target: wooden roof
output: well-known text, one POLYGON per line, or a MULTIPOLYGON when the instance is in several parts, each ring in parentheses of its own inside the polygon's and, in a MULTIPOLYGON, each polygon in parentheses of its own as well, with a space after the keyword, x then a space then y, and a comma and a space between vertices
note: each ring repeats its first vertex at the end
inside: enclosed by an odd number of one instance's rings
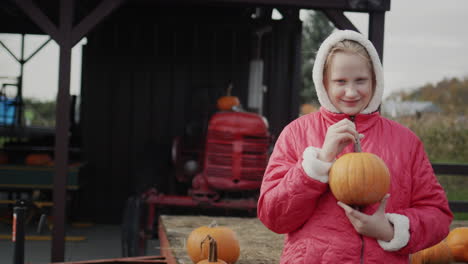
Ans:
MULTIPOLYGON (((361 12, 384 12, 390 10, 390 0, 289 0, 125 0, 122 7, 137 6, 159 7, 163 6, 175 8, 180 8, 185 6, 216 5, 234 6, 257 7, 314 9, 329 10, 335 10, 361 12)), ((50 21, 55 25, 59 24, 59 18, 60 0, 13 0, 11 1, 0 1, 0 33, 17 33, 44 34, 44 32, 19 8, 15 2, 32 3, 45 14, 50 21)), ((79 21, 106 0, 81 0, 74 3, 75 11, 74 20, 79 21)))

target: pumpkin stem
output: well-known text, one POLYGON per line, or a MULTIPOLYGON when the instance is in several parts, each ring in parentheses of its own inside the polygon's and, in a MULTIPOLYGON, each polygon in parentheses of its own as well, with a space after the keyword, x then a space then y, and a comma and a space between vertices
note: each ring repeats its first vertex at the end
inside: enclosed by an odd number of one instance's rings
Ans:
POLYGON ((226 93, 227 96, 231 96, 231 91, 232 93, 233 86, 232 82, 230 83, 229 83, 226 93))
POLYGON ((217 227, 218 225, 216 221, 217 220, 213 220, 208 226, 210 228, 217 227))
POLYGON ((210 236, 209 237, 209 241, 210 239, 209 246, 209 256, 208 261, 211 262, 216 262, 218 261, 217 256, 217 244, 215 240, 215 239, 210 236))
POLYGON ((215 239, 209 235, 207 235, 202 241, 200 244, 200 248, 202 252, 203 242, 204 244, 207 239, 209 240, 209 251, 208 262, 216 262, 218 261, 217 256, 217 244, 215 239))
POLYGON ((355 140, 354 148, 354 152, 362 152, 360 140, 359 135, 355 140))

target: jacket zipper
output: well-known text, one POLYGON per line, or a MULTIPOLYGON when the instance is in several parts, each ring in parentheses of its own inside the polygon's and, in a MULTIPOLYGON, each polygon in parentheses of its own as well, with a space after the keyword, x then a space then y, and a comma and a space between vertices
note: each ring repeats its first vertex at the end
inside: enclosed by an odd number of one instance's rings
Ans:
MULTIPOLYGON (((364 254, 365 244, 363 235, 360 235, 361 242, 362 246, 361 245, 360 259, 360 263, 363 264, 364 262, 364 254)), ((350 120, 354 123, 355 123, 355 115, 351 115, 350 117, 349 115, 350 120)), ((354 209, 361 211, 359 207, 357 207, 354 209)))

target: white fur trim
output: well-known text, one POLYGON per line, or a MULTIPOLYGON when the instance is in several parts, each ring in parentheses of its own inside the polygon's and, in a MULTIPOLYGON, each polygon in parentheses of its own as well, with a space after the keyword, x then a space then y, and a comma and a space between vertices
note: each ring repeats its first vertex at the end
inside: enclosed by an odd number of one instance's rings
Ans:
POLYGON ((364 46, 370 56, 374 69, 376 80, 376 86, 374 95, 369 104, 361 113, 368 114, 376 111, 381 103, 382 97, 383 97, 384 87, 383 68, 377 52, 375 48, 371 42, 361 34, 357 32, 349 30, 340 30, 333 33, 326 39, 324 41, 318 50, 313 68, 313 79, 316 91, 320 104, 328 110, 335 113, 339 113, 339 112, 329 99, 328 95, 323 84, 323 74, 325 61, 331 48, 337 43, 343 40, 352 40, 357 42, 364 46))
POLYGON ((391 241, 387 242, 381 240, 377 240, 379 245, 386 251, 396 251, 406 246, 410 238, 409 229, 409 218, 406 216, 400 214, 388 213, 384 216, 393 224, 394 228, 394 236, 391 241))
POLYGON ((303 153, 303 158, 302 165, 303 169, 309 177, 324 183, 328 183, 328 173, 332 164, 327 162, 322 161, 317 158, 320 149, 313 147, 307 147, 303 153))

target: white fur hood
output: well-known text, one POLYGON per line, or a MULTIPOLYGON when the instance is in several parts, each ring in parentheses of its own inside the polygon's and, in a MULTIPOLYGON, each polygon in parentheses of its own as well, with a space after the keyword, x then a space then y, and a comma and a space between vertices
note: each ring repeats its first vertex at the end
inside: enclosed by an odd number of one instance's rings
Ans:
POLYGON ((372 43, 360 33, 349 30, 340 30, 331 34, 322 44, 318 50, 313 69, 313 79, 318 98, 321 105, 328 110, 335 113, 340 113, 333 105, 329 99, 323 83, 323 74, 325 61, 329 52, 333 45, 343 40, 352 40, 357 42, 364 46, 371 58, 375 72, 376 82, 375 92, 369 104, 361 113, 366 114, 372 113, 378 110, 382 100, 384 88, 383 71, 382 65, 376 50, 372 43))

